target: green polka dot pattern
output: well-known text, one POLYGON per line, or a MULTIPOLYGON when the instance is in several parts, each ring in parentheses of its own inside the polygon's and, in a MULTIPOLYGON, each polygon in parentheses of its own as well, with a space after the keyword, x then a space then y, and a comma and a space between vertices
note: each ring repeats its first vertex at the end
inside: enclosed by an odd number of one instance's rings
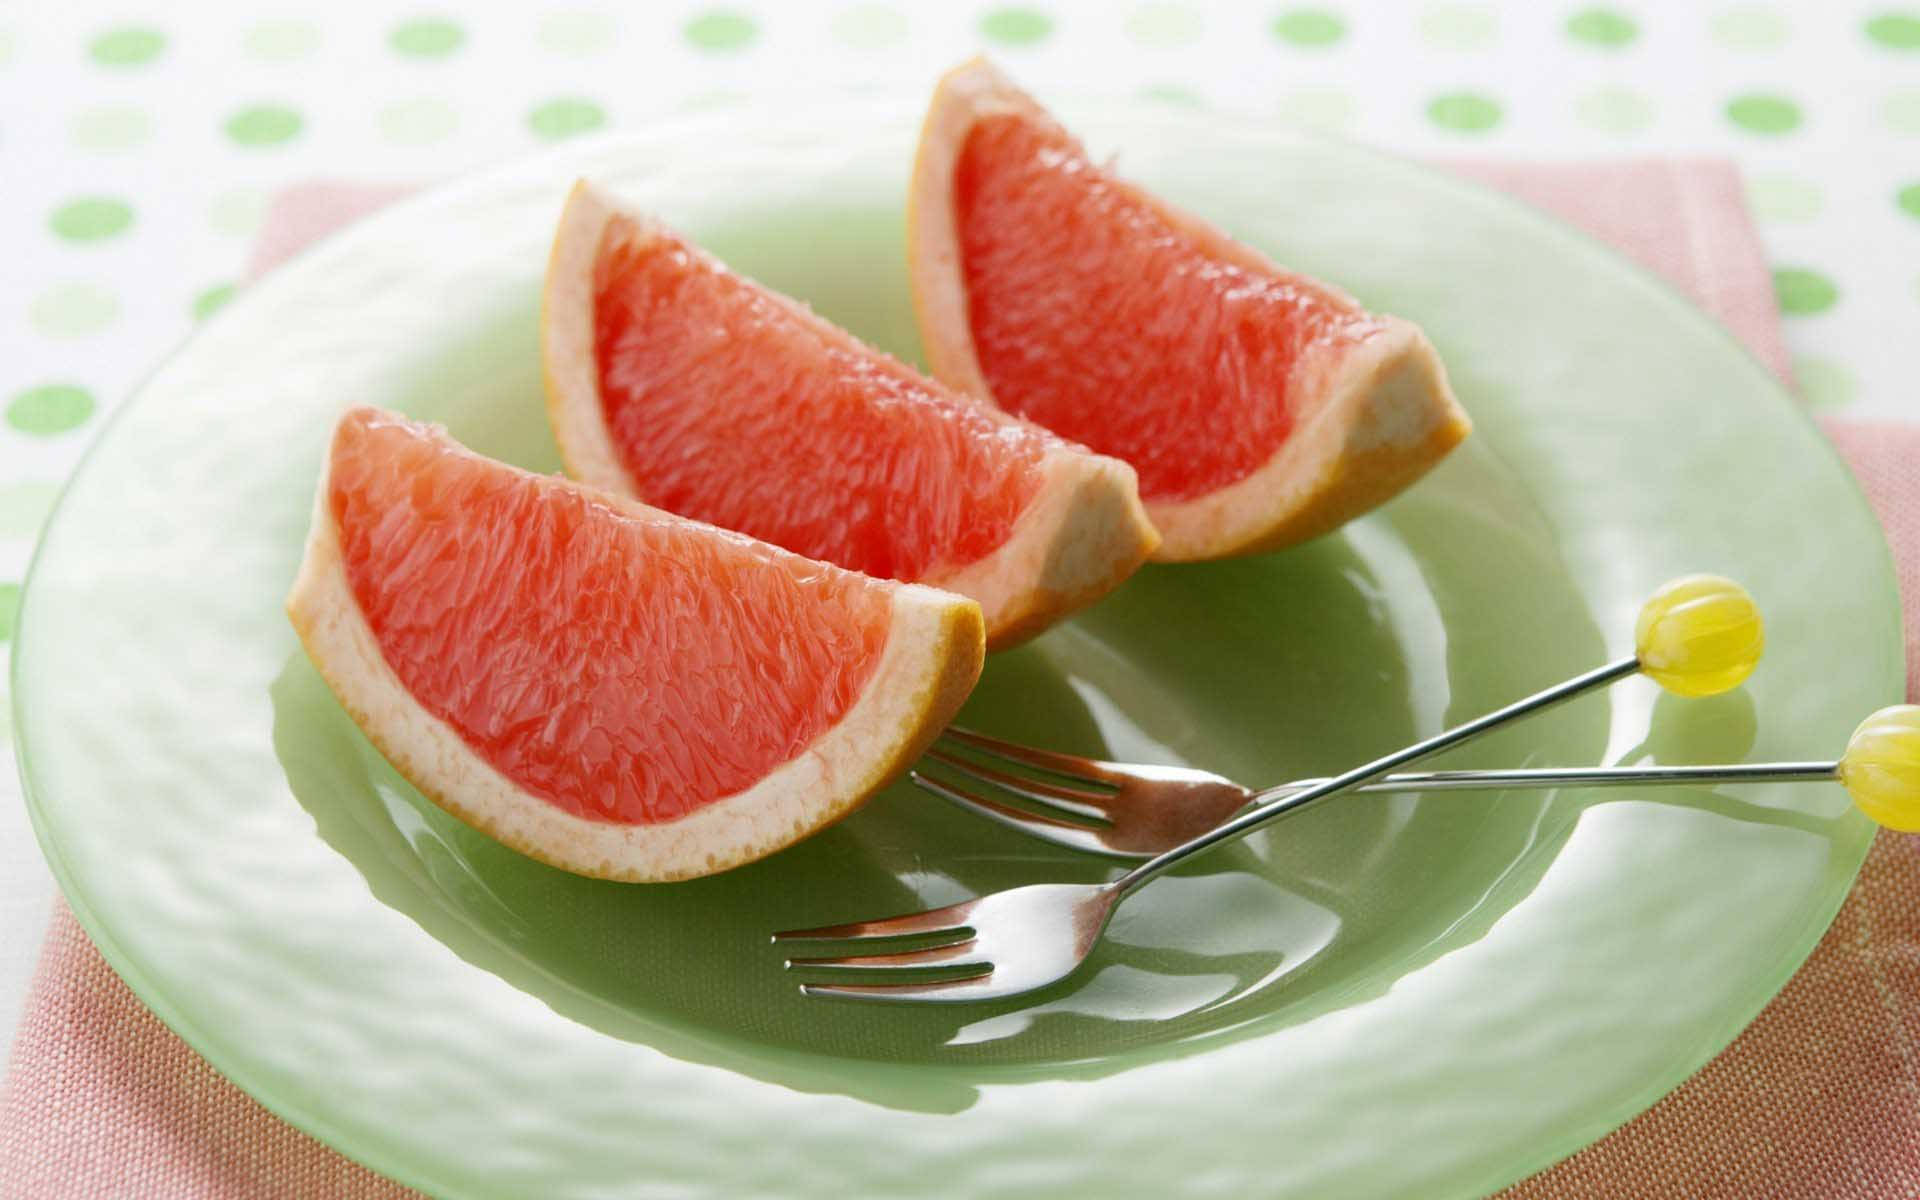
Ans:
POLYGON ((1337 13, 1322 9, 1304 8, 1284 12, 1275 19, 1272 26, 1273 35, 1284 43, 1299 47, 1326 47, 1341 41, 1347 33, 1346 24, 1337 13))
POLYGON ((92 394, 79 386, 63 383, 49 383, 27 389, 14 395, 6 406, 5 417, 7 425, 22 433, 39 436, 48 436, 66 433, 84 424, 96 407, 92 394))
POLYGON ((537 40, 544 49, 555 53, 576 56, 584 56, 609 50, 618 36, 618 25, 608 13, 587 10, 554 12, 542 20, 538 28, 537 40))
POLYGON ((1638 27, 1632 19, 1613 9, 1601 8, 1589 8, 1573 15, 1567 20, 1566 31, 1575 41, 1586 45, 1605 48, 1618 48, 1632 43, 1638 36, 1638 27))
POLYGON ((1502 115, 1501 106, 1496 100, 1478 93, 1464 91, 1445 94, 1432 99, 1426 109, 1429 119, 1440 128, 1457 133, 1476 134, 1491 130, 1500 122, 1502 115))
POLYGON ((147 28, 124 28, 105 32, 92 39, 88 46, 88 53, 93 61, 103 66, 118 68, 135 67, 147 64, 161 56, 167 41, 161 32, 147 28))
POLYGON ((58 495, 58 485, 48 482, 31 482, 0 485, 0 538, 29 539, 37 534, 58 495))
POLYGON ((1711 20, 1710 33, 1713 41, 1721 47, 1738 52, 1770 51, 1781 47, 1788 40, 1790 29, 1786 19, 1772 7, 1762 4, 1742 4, 1722 11, 1711 20))
POLYGON ((1280 96, 1276 111, 1282 119, 1305 128, 1326 132, 1343 128, 1354 120, 1357 103, 1349 93, 1330 87, 1296 89, 1280 96))
POLYGON ((1052 34, 1054 26, 1051 18, 1039 10, 1021 7, 1003 7, 986 13, 981 19, 979 28, 982 37, 994 44, 1007 47, 1030 46, 1044 41, 1052 34))
POLYGON ((1798 316, 1819 314, 1831 309, 1837 301, 1839 294, 1836 285, 1824 275, 1811 269, 1796 267, 1784 267, 1774 270, 1773 275, 1776 298, 1783 313, 1798 316))
POLYGON ((68 282, 54 285, 35 297, 28 308, 29 321, 36 331, 51 339, 70 339, 90 336, 110 327, 119 315, 119 302, 112 292, 97 284, 68 282))
POLYGON ((208 224, 217 233, 234 237, 247 236, 259 227, 267 203, 265 194, 255 189, 239 188, 214 195, 207 211, 208 224))
POLYGON ((1643 94, 1625 88, 1608 86, 1597 89, 1578 98, 1575 103, 1575 115, 1583 125, 1600 132, 1613 135, 1627 135, 1639 133, 1652 125, 1655 115, 1654 103, 1643 94))
POLYGON ((1771 136, 1788 133, 1798 128, 1802 122, 1802 115, 1798 105, 1786 97, 1767 93, 1752 93, 1732 99, 1726 107, 1726 115, 1735 126, 1750 133, 1771 136))
POLYGON ((1487 48, 1496 43, 1499 28, 1498 17, 1491 8, 1480 4, 1441 4, 1428 7, 1418 18, 1417 33, 1422 42, 1436 49, 1450 51, 1475 51, 1487 48))
POLYGON ((1920 13, 1910 12, 1887 12, 1872 17, 1865 23, 1865 33, 1868 39, 1882 47, 1895 50, 1910 51, 1920 49, 1920 13))
POLYGON ((909 31, 908 19, 898 8, 883 4, 861 4, 842 10, 832 21, 831 32, 839 43, 856 50, 873 50, 895 45, 905 40, 909 31))
POLYGON ((436 18, 428 18, 409 21, 395 27, 388 38, 394 52, 405 57, 417 59, 439 59, 448 57, 457 51, 467 39, 463 29, 452 21, 436 18))
POLYGON ((607 122, 604 110, 594 102, 580 98, 556 98, 537 106, 528 114, 528 124, 533 133, 543 140, 556 141, 600 128, 607 122))
POLYGON ((202 320, 210 316, 231 301, 237 293, 237 287, 229 283, 218 285, 205 289, 194 298, 191 305, 192 316, 197 320, 202 320))
POLYGON ((248 55, 264 62, 287 62, 299 60, 313 53, 321 42, 320 30, 308 22, 297 20, 273 20, 260 23, 250 28, 243 34, 242 45, 248 55))
POLYGON ((1198 39, 1203 29, 1203 20, 1199 12, 1184 4, 1170 3, 1149 3, 1136 8, 1127 15, 1123 26, 1130 39, 1143 46, 1153 48, 1173 48, 1189 45, 1198 39))
POLYGON ((1747 179, 1747 200, 1755 215, 1764 221, 1795 222, 1807 221, 1817 216, 1823 207, 1821 189, 1813 182, 1795 177, 1771 175, 1754 175, 1747 179))
POLYGON ((101 241, 122 234, 133 225, 134 212, 126 202, 112 197, 89 196, 69 200, 55 209, 49 219, 49 227, 58 238, 71 243, 88 243, 101 241))
POLYGON ((717 10, 697 16, 686 24, 683 31, 687 42, 698 50, 717 53, 737 51, 749 46, 757 37, 758 29, 752 18, 736 12, 717 10))
POLYGON ((300 114, 287 107, 268 104, 244 108, 232 114, 224 124, 226 135, 236 144, 243 147, 261 148, 279 145, 294 140, 302 131, 304 123, 300 114))
POLYGON ((397 145, 422 146, 445 139, 457 129, 459 121, 457 110, 448 102, 430 98, 419 98, 390 104, 379 111, 378 122, 383 138, 397 145))
POLYGON ((69 137, 77 148, 94 152, 115 153, 133 149, 148 141, 152 132, 151 120, 143 109, 127 105, 104 105, 78 111, 69 122, 69 137))
POLYGON ((136 377, 135 362, 94 373, 93 362, 160 355, 168 342, 236 300, 236 277, 273 195, 288 182, 365 161, 367 175, 422 179, 454 174, 486 158, 638 121, 725 109, 745 121, 765 90, 782 90, 782 63, 808 60, 805 87, 909 86, 904 79, 983 49, 1040 91, 1103 93, 1158 107, 1245 113, 1257 120, 1385 144, 1413 155, 1531 153, 1540 146, 1575 157, 1696 153, 1734 158, 1763 238, 1782 259, 1772 281, 1808 404, 1920 420, 1905 377, 1895 381, 1882 346, 1920 315, 1920 157, 1920 0, 1863 0, 1853 5, 1727 0, 1686 7, 1641 0, 1418 0, 1397 6, 1345 0, 1275 0, 1235 7, 1195 0, 985 0, 952 8, 905 0, 831 0, 815 7, 756 0, 692 0, 666 9, 611 0, 555 0, 539 6, 479 6, 412 0, 370 17, 345 7, 118 5, 50 24, 19 4, 0 14, 0 83, 46 103, 30 127, 0 111, 0 167, 32 142, 33 186, 10 188, 19 269, 0 278, 0 345, 24 344, 15 376, 0 375, 0 576, 16 573, 6 541, 33 535, 58 482, 39 477, 36 454, 61 471, 102 410, 91 387, 136 377))
POLYGON ((1885 98, 1882 107, 1882 119, 1888 130, 1903 136, 1920 136, 1920 90, 1896 91, 1885 98))

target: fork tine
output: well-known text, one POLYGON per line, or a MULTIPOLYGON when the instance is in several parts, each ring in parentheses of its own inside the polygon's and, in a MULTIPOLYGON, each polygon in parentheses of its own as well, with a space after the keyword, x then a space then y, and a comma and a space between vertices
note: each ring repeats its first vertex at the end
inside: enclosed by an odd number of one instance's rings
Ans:
POLYGON ((770 937, 773 943, 809 940, 858 940, 909 935, 971 935, 972 931, 964 922, 979 901, 975 899, 940 908, 883 919, 807 929, 777 932, 770 937))
POLYGON ((1070 818, 1076 814, 1023 809, 1004 804, 989 797, 978 794, 915 770, 908 773, 909 781, 919 788, 998 822, 1023 830, 1029 830, 1036 823, 1076 830, 1101 827, 1070 818))
POLYGON ((1010 762, 1034 766, 1065 777, 1088 782, 1118 784, 1110 765, 1104 761, 1035 748, 984 735, 958 726, 949 725, 941 735, 986 754, 1010 762))
POLYGON ((949 965, 955 969, 973 966, 985 966, 990 969, 991 964, 961 961, 974 951, 977 944, 975 937, 968 937, 962 940, 934 947, 879 954, 787 959, 784 964, 785 969, 831 972, 844 971, 896 971, 933 966, 949 965))
POLYGON ((982 974, 954 979, 944 979, 918 984, 909 982, 856 984, 801 984, 799 990, 807 997, 827 997, 869 1001, 940 1001, 957 1002, 991 998, 995 995, 991 966, 982 974))
POLYGON ((1098 793, 1055 785, 1036 780, 1027 780, 942 751, 935 747, 925 752, 927 757, 946 765, 957 772, 994 785, 1020 796, 1093 822, 1106 823, 1107 819, 1103 804, 1113 793, 1098 793))
POLYGON ((1087 853, 1136 861, 1149 856, 1139 852, 1120 850, 1108 845, 1102 838, 1104 827, 1081 825, 1027 810, 1007 806, 915 771, 910 771, 909 781, 921 789, 1006 827, 1087 853))

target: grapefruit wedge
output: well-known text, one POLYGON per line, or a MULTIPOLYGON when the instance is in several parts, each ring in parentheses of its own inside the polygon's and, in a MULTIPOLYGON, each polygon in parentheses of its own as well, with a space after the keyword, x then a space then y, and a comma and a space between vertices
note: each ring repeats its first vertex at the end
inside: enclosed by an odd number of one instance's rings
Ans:
POLYGON ((1155 557, 1171 561, 1207 559, 1277 548, 1319 535, 1400 492, 1441 458, 1470 431, 1433 347, 1417 327, 1396 317, 1372 315, 1335 287, 1284 271, 1257 252, 1096 165, 1063 127, 987 62, 975 59, 942 78, 923 128, 909 195, 909 254, 916 310, 931 369, 936 378, 1134 466, 1149 516, 1163 538, 1155 557))
POLYGON ((550 258, 542 317, 549 417, 569 473, 587 483, 876 577, 931 584, 976 599, 983 609, 990 649, 1018 642, 1104 595, 1136 569, 1158 541, 1140 505, 1133 470, 931 381, 790 300, 742 277, 657 222, 582 181, 568 198, 550 258))
POLYGON ((978 677, 983 650, 980 612, 974 601, 930 588, 876 580, 560 479, 533 475, 464 450, 438 429, 365 407, 338 422, 320 484, 306 554, 286 607, 307 652, 349 713, 398 771, 447 811, 521 852, 572 872, 616 880, 663 881, 709 874, 764 856, 847 814, 909 764, 946 723, 978 677))

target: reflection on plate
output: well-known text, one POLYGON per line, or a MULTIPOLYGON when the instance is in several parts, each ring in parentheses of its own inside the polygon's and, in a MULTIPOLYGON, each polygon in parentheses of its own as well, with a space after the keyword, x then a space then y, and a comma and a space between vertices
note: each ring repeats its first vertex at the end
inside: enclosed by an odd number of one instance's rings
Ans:
MULTIPOLYGON (((783 925, 932 906, 1037 879, 1103 879, 1110 866, 991 827, 900 785, 845 823, 762 863, 674 887, 637 887, 579 878, 523 858, 423 801, 362 737, 297 651, 272 686, 276 746, 290 786, 325 838, 361 868, 377 896, 438 933, 450 915, 476 942, 460 952, 568 1010, 567 997, 584 993, 644 1024, 664 1020, 704 1034, 837 1056, 963 1064, 1018 1064, 1031 1073, 1097 1074, 1122 1049, 1248 1033, 1383 989, 1418 963, 1471 940, 1530 887, 1574 822, 1578 805, 1532 792, 1462 803, 1458 796, 1357 796, 1203 860, 1130 902, 1088 968, 1035 1003, 885 1011, 806 1000, 773 965, 764 935, 783 925)), ((1606 647, 1556 560, 1550 537, 1495 459, 1474 447, 1390 515, 1289 556, 1152 569, 1067 629, 992 659, 962 718, 973 726, 1108 756, 1212 765, 1268 782, 1325 772, 1405 742, 1451 717, 1501 703, 1506 679, 1568 675, 1602 658, 1606 647), (1477 663, 1449 666, 1445 631, 1472 625, 1478 578, 1517 566, 1537 581, 1539 617, 1477 663)), ((1514 760, 1588 762, 1605 747, 1605 702, 1547 715, 1501 742, 1514 760)), ((441 413, 461 435, 460 413, 441 413)))

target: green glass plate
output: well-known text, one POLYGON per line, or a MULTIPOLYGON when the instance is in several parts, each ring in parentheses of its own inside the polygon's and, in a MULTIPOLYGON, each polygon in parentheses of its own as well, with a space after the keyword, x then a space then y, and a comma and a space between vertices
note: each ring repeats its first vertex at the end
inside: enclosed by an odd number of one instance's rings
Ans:
MULTIPOLYGON (((756 275, 900 354, 917 356, 903 265, 902 197, 918 112, 875 105, 732 114, 579 145, 421 197, 330 241, 239 297, 127 404, 60 502, 26 589, 14 664, 19 751, 37 829, 74 909, 111 963, 167 1023, 270 1109, 374 1168, 437 1193, 469 1195, 1471 1195, 1543 1167, 1649 1105, 1729 1041, 1803 960, 1847 891, 1872 832, 1834 787, 1347 798, 1210 857, 1129 901, 1087 970, 1025 1004, 897 1009, 804 1000, 783 976, 767 932, 928 906, 1021 881, 1097 878, 1105 870, 895 787, 845 824, 757 865, 686 885, 631 886, 574 878, 513 854, 426 805, 369 747, 309 666, 282 615, 327 431, 343 405, 373 402, 439 420, 480 451, 551 470, 537 358, 537 290, 560 200, 576 174, 596 175, 756 275)), ((1124 146, 1126 169, 1286 262, 1424 324, 1479 429, 1441 469, 1382 512, 1294 551, 1232 563, 1149 569, 1085 617, 991 663, 964 718, 982 728, 1084 752, 1204 764, 1256 783, 1335 771, 1625 652, 1637 602, 1666 577, 1703 569, 1744 579, 1768 612, 1771 657, 1744 691, 1682 703, 1635 679, 1452 756, 1452 765, 1803 758, 1834 754, 1860 716, 1900 695, 1899 617, 1884 543, 1843 468, 1775 382, 1702 315, 1600 248, 1510 203, 1403 163, 1215 119, 1089 107, 1069 114, 1099 150, 1124 146)))

